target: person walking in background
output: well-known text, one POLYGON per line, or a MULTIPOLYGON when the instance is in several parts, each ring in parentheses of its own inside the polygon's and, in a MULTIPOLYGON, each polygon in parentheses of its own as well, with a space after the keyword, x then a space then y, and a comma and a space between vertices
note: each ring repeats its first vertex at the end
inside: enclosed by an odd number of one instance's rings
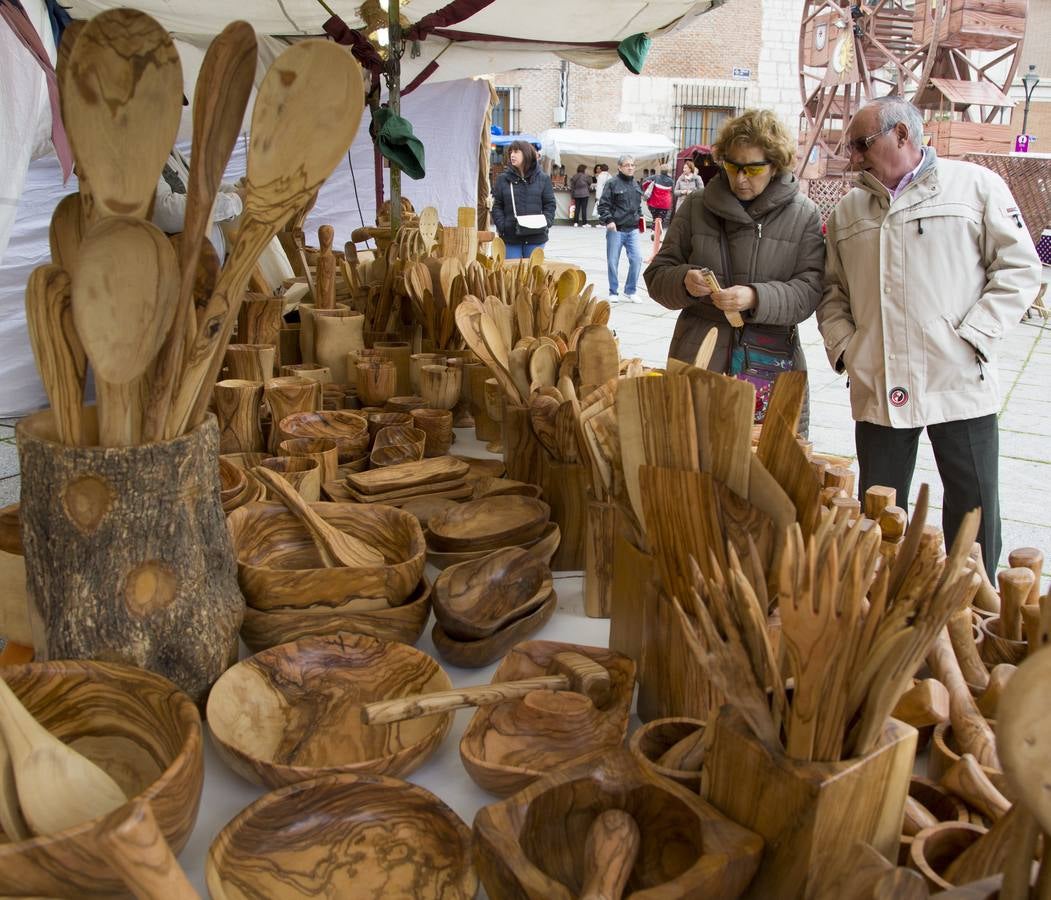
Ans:
POLYGON ((703 189, 704 184, 692 159, 685 159, 683 169, 674 186, 673 214, 684 198, 695 191, 703 189))
POLYGON ((536 149, 527 141, 515 140, 508 147, 508 166, 499 176, 494 186, 492 215, 493 223, 506 246, 506 259, 526 258, 536 249, 541 248, 547 243, 549 228, 554 223, 556 204, 552 184, 548 175, 542 171, 536 149), (547 224, 524 225, 520 219, 527 216, 538 217, 542 215, 547 224))
POLYGON ((573 226, 578 227, 587 225, 587 208, 592 186, 590 177, 586 174, 586 165, 580 164, 577 169, 569 184, 572 201, 574 205, 573 226))
MULTIPOLYGON (((797 144, 774 113, 764 110, 751 110, 723 124, 713 150, 723 170, 703 188, 686 196, 671 222, 661 249, 643 275, 652 298, 667 308, 681 310, 669 349, 669 356, 692 364, 703 339, 714 326, 719 337, 707 368, 724 373, 730 368, 732 352, 747 338, 776 350, 786 368, 805 369, 805 359, 795 327, 814 313, 821 296, 824 250, 819 211, 815 204, 801 193, 793 170, 797 144), (700 268, 712 269, 722 289, 711 292, 700 268), (725 316, 735 312, 743 317, 745 328, 734 329, 725 316)), ((808 432, 808 403, 800 420, 800 432, 808 432)), ((776 374, 770 365, 770 381, 776 374)))
POLYGON ((671 211, 674 182, 670 175, 670 165, 666 163, 661 163, 659 173, 654 174, 643 187, 643 195, 646 200, 653 219, 652 227, 655 232, 657 228, 656 222, 660 222, 662 228, 666 228, 671 211))
POLYGON ((1001 548, 998 490, 998 411, 1000 407, 996 362, 1000 339, 1017 323, 1038 292, 1042 266, 1006 182, 987 168, 963 161, 939 159, 933 148, 924 147, 921 112, 901 97, 884 97, 867 103, 851 120, 847 134, 851 165, 860 172, 857 185, 840 201, 827 222, 828 257, 818 322, 830 364, 848 375, 860 476, 859 495, 874 484, 896 488, 898 505, 907 507, 920 433, 926 428, 943 486, 942 525, 946 546, 951 546, 965 514, 979 506, 983 512, 978 537, 989 578, 994 579, 1001 548))
POLYGON ((595 190, 596 205, 595 209, 596 217, 598 217, 598 203, 601 198, 607 183, 611 177, 606 164, 598 164, 596 167, 595 190))
POLYGON ((610 298, 617 297, 619 284, 618 273, 619 260, 622 250, 626 251, 629 263, 624 297, 630 302, 634 302, 638 276, 641 265, 641 254, 638 241, 638 230, 641 214, 642 192, 634 176, 635 161, 633 156, 625 155, 618 158, 618 175, 610 179, 603 192, 598 205, 599 220, 606 229, 607 266, 610 298))

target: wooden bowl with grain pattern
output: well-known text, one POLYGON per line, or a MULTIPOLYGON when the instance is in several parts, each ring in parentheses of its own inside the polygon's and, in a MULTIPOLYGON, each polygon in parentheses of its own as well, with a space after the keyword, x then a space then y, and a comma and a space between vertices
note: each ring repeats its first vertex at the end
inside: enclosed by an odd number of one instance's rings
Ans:
POLYGON ((435 621, 431 633, 432 643, 443 661, 462 668, 480 668, 501 660, 514 646, 530 638, 549 622, 557 608, 558 596, 553 589, 539 606, 484 638, 463 641, 449 636, 444 630, 440 622, 435 621))
POLYGON ((294 413, 282 419, 278 426, 280 440, 303 437, 308 438, 327 438, 336 442, 340 464, 358 458, 367 450, 370 439, 366 417, 355 412, 346 410, 332 410, 330 411, 313 411, 294 413))
MULTIPOLYGON (((561 542, 561 532, 557 522, 548 522, 544 530, 538 538, 519 543, 514 542, 494 549, 505 549, 516 547, 526 550, 534 557, 549 565, 561 542)), ((428 547, 427 556, 429 562, 441 570, 456 564, 481 559, 492 553, 493 549, 484 549, 448 552, 434 549, 429 527, 424 533, 428 547)))
POLYGON ((317 778, 284 787, 265 795, 245 809, 223 829, 212 844, 206 863, 206 879, 212 900, 239 900, 246 897, 411 897, 417 900, 469 900, 476 895, 478 881, 471 863, 471 834, 467 826, 445 803, 425 789, 396 779, 377 776, 342 774, 317 778))
POLYGON ((500 495, 495 497, 469 501, 430 520, 428 526, 434 549, 444 552, 455 552, 489 550, 520 544, 541 537, 550 519, 550 506, 539 499, 518 495, 500 495))
MULTIPOLYGON (((124 664, 88 661, 45 661, 3 667, 3 678, 32 715, 51 733, 104 769, 124 790, 130 801, 148 800, 163 835, 176 854, 186 845, 196 821, 203 782, 203 753, 200 714, 191 699, 163 676, 124 664)), ((124 883, 110 864, 100 837, 108 817, 103 815, 68 829, 23 841, 0 843, 0 870, 4 893, 54 897, 107 898, 126 895, 124 883)))
POLYGON ((393 606, 402 603, 419 583, 426 561, 426 542, 416 517, 383 504, 311 503, 311 508, 333 526, 362 540, 379 550, 387 561, 381 566, 324 568, 316 545, 305 527, 282 503, 256 502, 234 511, 226 520, 238 563, 239 582, 249 607, 266 610, 322 605, 339 608, 351 598, 382 597, 393 606))
POLYGON ((405 775, 413 771, 436 749, 450 729, 454 714, 449 712, 384 725, 366 725, 359 720, 361 704, 452 687, 448 675, 428 654, 407 645, 360 634, 342 632, 302 638, 260 652, 227 670, 211 689, 206 710, 209 727, 218 753, 233 770, 251 782, 274 788, 321 776, 345 773, 405 775))

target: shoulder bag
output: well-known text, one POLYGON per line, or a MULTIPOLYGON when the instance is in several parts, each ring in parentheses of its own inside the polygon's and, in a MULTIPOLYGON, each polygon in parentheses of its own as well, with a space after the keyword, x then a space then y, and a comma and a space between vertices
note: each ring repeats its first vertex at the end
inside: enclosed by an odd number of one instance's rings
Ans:
POLYGON ((508 182, 511 195, 513 212, 516 225, 515 232, 517 236, 524 237, 540 236, 548 230, 548 223, 545 214, 519 215, 517 212, 513 180, 508 182))

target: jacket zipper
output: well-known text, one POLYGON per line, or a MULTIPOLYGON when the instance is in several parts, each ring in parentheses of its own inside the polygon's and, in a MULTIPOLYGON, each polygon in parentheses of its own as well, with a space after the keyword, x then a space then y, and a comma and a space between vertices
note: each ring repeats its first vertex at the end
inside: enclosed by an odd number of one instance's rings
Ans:
POLYGON ((756 222, 755 225, 756 236, 754 244, 749 273, 749 281, 752 282, 755 280, 755 275, 760 241, 762 236, 762 222, 756 222))

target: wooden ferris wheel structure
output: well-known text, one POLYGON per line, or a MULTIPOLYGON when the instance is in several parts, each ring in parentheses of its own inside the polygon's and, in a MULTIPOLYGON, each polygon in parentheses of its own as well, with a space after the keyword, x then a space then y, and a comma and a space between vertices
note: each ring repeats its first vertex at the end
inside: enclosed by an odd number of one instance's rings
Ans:
POLYGON ((868 99, 893 94, 906 97, 921 109, 927 122, 924 133, 942 156, 960 156, 969 152, 1007 152, 1013 147, 1013 131, 1007 123, 1013 102, 1006 96, 1017 71, 1029 0, 805 0, 799 40, 799 78, 802 100, 800 139, 800 176, 810 179, 845 175, 849 160, 844 138, 851 117, 868 99))

